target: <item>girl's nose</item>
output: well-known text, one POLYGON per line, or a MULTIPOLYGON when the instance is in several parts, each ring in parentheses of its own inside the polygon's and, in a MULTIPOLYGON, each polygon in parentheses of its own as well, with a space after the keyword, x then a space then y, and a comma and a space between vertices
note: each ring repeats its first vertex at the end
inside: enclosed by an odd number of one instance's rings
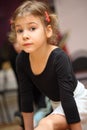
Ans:
POLYGON ((25 40, 29 39, 30 36, 29 35, 28 31, 24 31, 23 34, 23 39, 25 40))

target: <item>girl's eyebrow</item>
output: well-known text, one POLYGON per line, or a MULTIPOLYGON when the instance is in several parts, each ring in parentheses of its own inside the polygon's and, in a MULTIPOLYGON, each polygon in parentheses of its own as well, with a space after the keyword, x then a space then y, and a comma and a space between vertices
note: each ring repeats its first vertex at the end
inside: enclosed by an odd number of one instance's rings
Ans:
MULTIPOLYGON (((38 23, 34 22, 28 22, 30 23, 25 23, 29 25, 34 24, 38 25, 38 23)), ((22 25, 18 24, 15 24, 15 27, 20 27, 22 25)))

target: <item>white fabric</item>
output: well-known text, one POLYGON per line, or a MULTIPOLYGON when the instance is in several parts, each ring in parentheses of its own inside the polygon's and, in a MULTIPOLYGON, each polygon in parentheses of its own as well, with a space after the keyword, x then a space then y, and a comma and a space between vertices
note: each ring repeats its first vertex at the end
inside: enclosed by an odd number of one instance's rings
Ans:
MULTIPOLYGON (((76 88, 74 92, 74 96, 78 109, 81 121, 82 126, 82 130, 87 130, 87 90, 82 83, 78 81, 77 87, 76 88)), ((54 110, 51 114, 58 114, 65 115, 62 107, 61 102, 57 102, 51 101, 52 105, 52 106, 54 110)))

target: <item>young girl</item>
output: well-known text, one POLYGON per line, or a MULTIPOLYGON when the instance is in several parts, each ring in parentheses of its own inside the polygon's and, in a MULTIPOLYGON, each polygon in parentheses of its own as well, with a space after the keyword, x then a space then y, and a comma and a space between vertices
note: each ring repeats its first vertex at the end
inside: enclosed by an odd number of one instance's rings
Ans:
POLYGON ((16 9, 13 16, 11 20, 11 29, 12 29, 9 36, 11 42, 17 42, 20 46, 21 50, 24 50, 18 55, 16 64, 17 68, 17 72, 19 80, 20 86, 21 92, 20 90, 21 98, 21 109, 24 121, 25 126, 25 130, 64 130, 68 129, 73 130, 87 130, 87 91, 84 87, 83 84, 76 80, 75 76, 73 72, 71 63, 69 58, 57 45, 57 39, 58 29, 56 17, 49 9, 47 5, 41 2, 33 1, 26 1, 16 9), (50 98, 53 108, 54 109, 52 113, 40 121, 38 126, 35 128, 33 128, 33 87, 37 87, 42 93, 50 98))

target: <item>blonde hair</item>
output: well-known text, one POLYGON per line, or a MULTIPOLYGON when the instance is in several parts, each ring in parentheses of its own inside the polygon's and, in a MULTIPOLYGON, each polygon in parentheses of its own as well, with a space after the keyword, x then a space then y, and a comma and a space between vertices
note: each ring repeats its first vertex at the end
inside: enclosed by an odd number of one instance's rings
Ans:
POLYGON ((53 33, 52 37, 48 39, 48 43, 51 44, 57 45, 58 39, 57 41, 58 33, 58 27, 57 16, 53 13, 51 11, 48 5, 42 2, 38 1, 34 1, 36 0, 32 1, 26 1, 21 4, 15 11, 11 19, 11 32, 10 30, 8 37, 9 35, 9 41, 13 43, 17 42, 16 41, 15 25, 15 21, 18 17, 25 16, 29 14, 33 14, 31 15, 39 17, 45 26, 50 25, 51 25, 53 33))

